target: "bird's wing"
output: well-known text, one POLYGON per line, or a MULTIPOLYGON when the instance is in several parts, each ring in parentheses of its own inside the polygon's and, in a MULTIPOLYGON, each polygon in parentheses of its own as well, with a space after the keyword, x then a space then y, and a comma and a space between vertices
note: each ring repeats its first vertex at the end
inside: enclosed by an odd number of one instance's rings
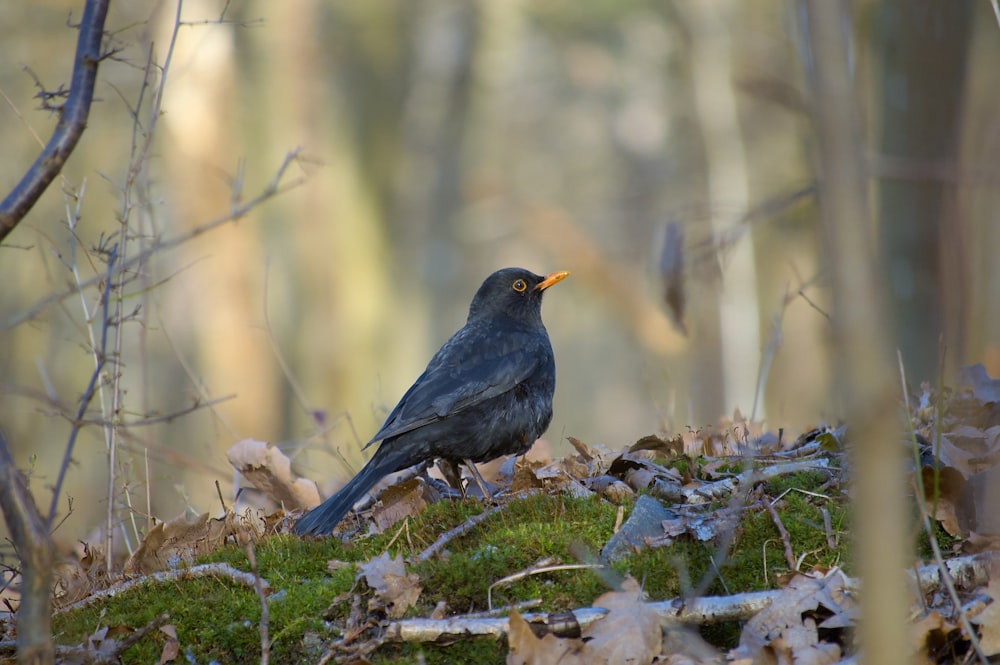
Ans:
POLYGON ((469 407, 508 391, 528 378, 542 362, 548 362, 549 353, 544 335, 525 331, 493 331, 489 334, 463 328, 445 344, 431 360, 424 372, 403 396, 369 444, 410 431, 459 412, 469 407))

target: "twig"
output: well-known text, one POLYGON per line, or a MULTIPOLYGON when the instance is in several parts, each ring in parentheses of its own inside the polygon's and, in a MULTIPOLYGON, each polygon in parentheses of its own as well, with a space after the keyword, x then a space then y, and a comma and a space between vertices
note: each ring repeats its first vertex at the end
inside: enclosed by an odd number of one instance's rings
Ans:
POLYGON ((423 551, 416 557, 415 561, 425 561, 436 555, 441 550, 452 540, 465 534, 487 519, 503 510, 507 504, 499 504, 477 515, 472 516, 464 523, 454 528, 443 534, 431 545, 423 551))
MULTIPOLYGON (((159 328, 182 368, 201 399, 209 403, 213 401, 204 383, 200 380, 191 364, 184 356, 178 347, 169 331, 169 327, 163 319, 159 317, 159 328)), ((237 440, 241 438, 235 428, 224 415, 214 408, 209 409, 212 414, 226 429, 237 440)))
MULTIPOLYGON (((732 621, 745 621, 784 597, 784 589, 723 596, 681 598, 645 604, 665 621, 691 625, 706 625, 732 621)), ((384 638, 386 642, 438 642, 442 643, 479 636, 502 637, 506 635, 509 625, 507 617, 483 618, 477 614, 451 617, 447 619, 411 619, 392 622, 387 626, 384 638)), ((560 627, 569 627, 575 630, 585 629, 605 616, 607 609, 589 607, 556 614, 524 614, 523 619, 558 636, 560 627)), ((988 583, 991 563, 997 555, 993 551, 972 556, 961 557, 947 561, 945 566, 952 576, 960 580, 963 588, 972 588, 988 583)), ((925 588, 940 587, 942 570, 936 565, 921 566, 916 574, 908 573, 909 577, 918 579, 925 588)), ((857 579, 845 577, 845 588, 854 593, 862 588, 857 579)))
POLYGON ((523 570, 500 579, 489 586, 488 591, 488 607, 491 612, 493 611, 492 600, 492 590, 496 587, 503 585, 507 585, 533 575, 565 570, 598 569, 602 569, 606 567, 604 564, 571 564, 549 565, 546 563, 553 560, 549 558, 541 561, 523 570))
POLYGON ((538 607, 543 603, 542 599, 536 598, 509 605, 502 606, 479 612, 474 612, 464 615, 468 618, 484 618, 500 616, 508 614, 514 610, 520 612, 538 607))
POLYGON ((81 600, 57 609, 55 614, 60 614, 89 606, 103 599, 114 597, 149 582, 177 582, 183 580, 207 577, 222 577, 255 589, 259 581, 265 591, 269 591, 270 586, 267 581, 223 563, 210 563, 177 570, 155 572, 146 576, 129 579, 97 592, 81 600))
MULTIPOLYGON (((301 185, 306 180, 303 176, 285 184, 280 183, 290 165, 298 159, 300 151, 296 150, 287 154, 272 180, 257 196, 243 204, 231 208, 229 212, 175 237, 170 239, 154 243, 150 247, 123 263, 123 269, 131 268, 146 261, 159 252, 171 250, 227 223, 241 219, 262 203, 267 200, 301 185)), ((98 284, 105 276, 101 274, 41 299, 27 309, 9 319, 1 326, 0 330, 10 329, 33 318, 44 309, 50 305, 61 302, 82 290, 98 284)))
POLYGON ((123 653, 148 635, 162 626, 170 619, 170 613, 163 613, 150 621, 145 625, 137 629, 118 644, 113 653, 107 655, 107 660, 104 662, 114 662, 123 653))
POLYGON ((259 628, 261 647, 261 654, 260 661, 261 665, 268 665, 270 652, 269 627, 269 604, 267 598, 258 570, 257 563, 252 543, 248 542, 246 546, 246 551, 254 578, 254 587, 261 604, 261 617, 259 623, 259 628))
POLYGON ((831 516, 828 509, 822 506, 820 509, 823 519, 827 545, 829 549, 835 551, 837 544, 833 532, 831 516))
MULTIPOLYGON (((912 415, 910 411, 910 400, 901 351, 897 348, 897 358, 901 384, 907 416, 916 467, 916 472, 912 474, 916 488, 917 501, 922 527, 927 534, 935 562, 940 572, 940 578, 955 608, 962 607, 954 582, 948 570, 930 519, 925 501, 926 494, 920 469, 919 449, 912 423, 912 415)), ((979 641, 966 613, 959 612, 959 622, 979 661, 985 665, 989 662, 980 645, 979 641)))
POLYGON ((98 362, 97 366, 92 374, 79 406, 75 421, 72 426, 55 486, 54 485, 47 521, 50 527, 53 523, 61 490, 71 459, 76 439, 81 427, 83 416, 97 388, 98 382, 107 361, 107 336, 109 324, 109 306, 112 278, 117 257, 117 243, 110 250, 104 286, 102 308, 102 328, 98 362))
POLYGON ((110 0, 87 0, 79 27, 79 33, 70 90, 65 102, 59 111, 60 117, 52 136, 39 156, 15 187, 0 204, 0 242, 9 234, 31 209, 58 174, 80 139, 87 124, 99 64, 104 56, 101 49, 105 21, 110 0))
POLYGON ((223 497, 220 484, 217 478, 215 481, 215 487, 217 491, 217 494, 223 509, 223 512, 228 514, 229 510, 223 497))
POLYGON ((53 587, 54 549, 47 522, 40 513, 23 474, 17 469, 2 433, 0 433, 0 506, 21 566, 20 604, 17 615, 18 662, 53 662, 53 644, 51 630, 51 591, 53 587))
MULTIPOLYGON (((219 404, 236 398, 237 394, 232 394, 202 402, 197 402, 191 406, 168 414, 143 418, 132 421, 118 421, 117 426, 123 429, 127 428, 144 427, 171 422, 176 419, 206 408, 210 409, 219 404)), ((84 419, 77 422, 82 425, 98 425, 105 426, 110 422, 103 419, 84 419)))
POLYGON ((781 537, 784 547, 784 555, 790 570, 797 571, 797 565, 791 544, 789 535, 773 505, 766 495, 762 495, 761 500, 763 504, 768 511, 781 537))

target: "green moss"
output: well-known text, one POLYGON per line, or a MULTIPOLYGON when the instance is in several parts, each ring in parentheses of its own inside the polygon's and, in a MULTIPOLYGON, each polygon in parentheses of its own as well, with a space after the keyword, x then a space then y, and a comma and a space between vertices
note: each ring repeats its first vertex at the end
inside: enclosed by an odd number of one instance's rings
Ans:
MULTIPOLYGON (((549 558, 562 563, 592 562, 611 535, 619 507, 601 499, 538 494, 513 501, 462 536, 449 541, 446 554, 408 565, 408 571, 419 574, 424 592, 407 616, 427 616, 440 600, 452 613, 486 610, 491 584, 549 558)), ((351 603, 347 601, 331 606, 334 597, 354 588, 355 566, 328 571, 327 561, 365 562, 387 550, 412 560, 442 534, 484 510, 481 503, 470 501, 438 501, 419 516, 382 534, 352 538, 348 543, 338 538, 305 541, 289 535, 268 538, 254 546, 260 575, 271 584, 270 629, 273 662, 315 662, 344 627, 351 603)), ((768 512, 755 508, 742 513, 728 553, 716 567, 711 562, 718 546, 684 539, 667 548, 643 549, 606 570, 560 570, 525 576, 492 589, 494 607, 537 598, 543 601, 539 611, 559 611, 588 605, 628 573, 639 580, 652 601, 689 594, 708 572, 711 582, 705 593, 719 595, 773 587, 776 574, 787 571, 781 540, 768 512)), ((158 584, 148 584, 94 606, 60 615, 54 620, 60 643, 77 645, 99 626, 121 624, 137 627, 168 611, 182 647, 198 662, 259 663, 259 602, 253 589, 224 579, 200 578, 158 584)), ((804 571, 815 565, 833 565, 844 558, 846 509, 841 497, 824 498, 797 490, 815 492, 826 477, 822 474, 801 474, 771 481, 767 491, 771 497, 790 489, 776 505, 804 571), (829 551, 820 509, 829 510, 838 547, 829 551)), ((507 646, 503 641, 477 640, 447 646, 383 645, 371 656, 374 662, 503 663, 507 646)), ((156 662, 166 637, 154 633, 124 654, 125 663, 156 662)), ((244 550, 232 546, 211 555, 206 561, 225 562, 243 571, 251 570, 244 550)), ((702 631, 717 645, 731 646, 740 627, 732 624, 702 631)))

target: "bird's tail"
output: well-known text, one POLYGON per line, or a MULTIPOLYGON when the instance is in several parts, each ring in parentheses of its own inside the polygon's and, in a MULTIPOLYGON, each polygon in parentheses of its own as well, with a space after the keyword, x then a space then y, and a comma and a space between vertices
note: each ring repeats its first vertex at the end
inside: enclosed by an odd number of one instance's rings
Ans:
POLYGON ((293 529, 298 535, 324 535, 330 533, 347 513, 352 509, 353 505, 384 477, 389 474, 412 465, 405 452, 383 443, 375 454, 355 477, 336 493, 298 520, 293 529))

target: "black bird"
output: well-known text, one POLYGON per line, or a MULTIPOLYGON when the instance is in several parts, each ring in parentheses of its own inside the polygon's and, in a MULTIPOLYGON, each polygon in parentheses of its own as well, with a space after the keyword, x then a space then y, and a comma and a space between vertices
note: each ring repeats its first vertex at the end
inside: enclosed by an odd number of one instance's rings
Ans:
POLYGON ((505 268, 493 273, 484 281, 471 302, 467 323, 442 346, 365 447, 381 440, 382 444, 361 471, 339 491, 300 519, 293 528, 300 536, 329 534, 357 501, 385 476, 429 459, 442 458, 454 463, 485 462, 504 455, 525 453, 550 424, 556 376, 553 351, 540 315, 543 291, 570 274, 562 270, 543 277, 521 268, 505 268))

